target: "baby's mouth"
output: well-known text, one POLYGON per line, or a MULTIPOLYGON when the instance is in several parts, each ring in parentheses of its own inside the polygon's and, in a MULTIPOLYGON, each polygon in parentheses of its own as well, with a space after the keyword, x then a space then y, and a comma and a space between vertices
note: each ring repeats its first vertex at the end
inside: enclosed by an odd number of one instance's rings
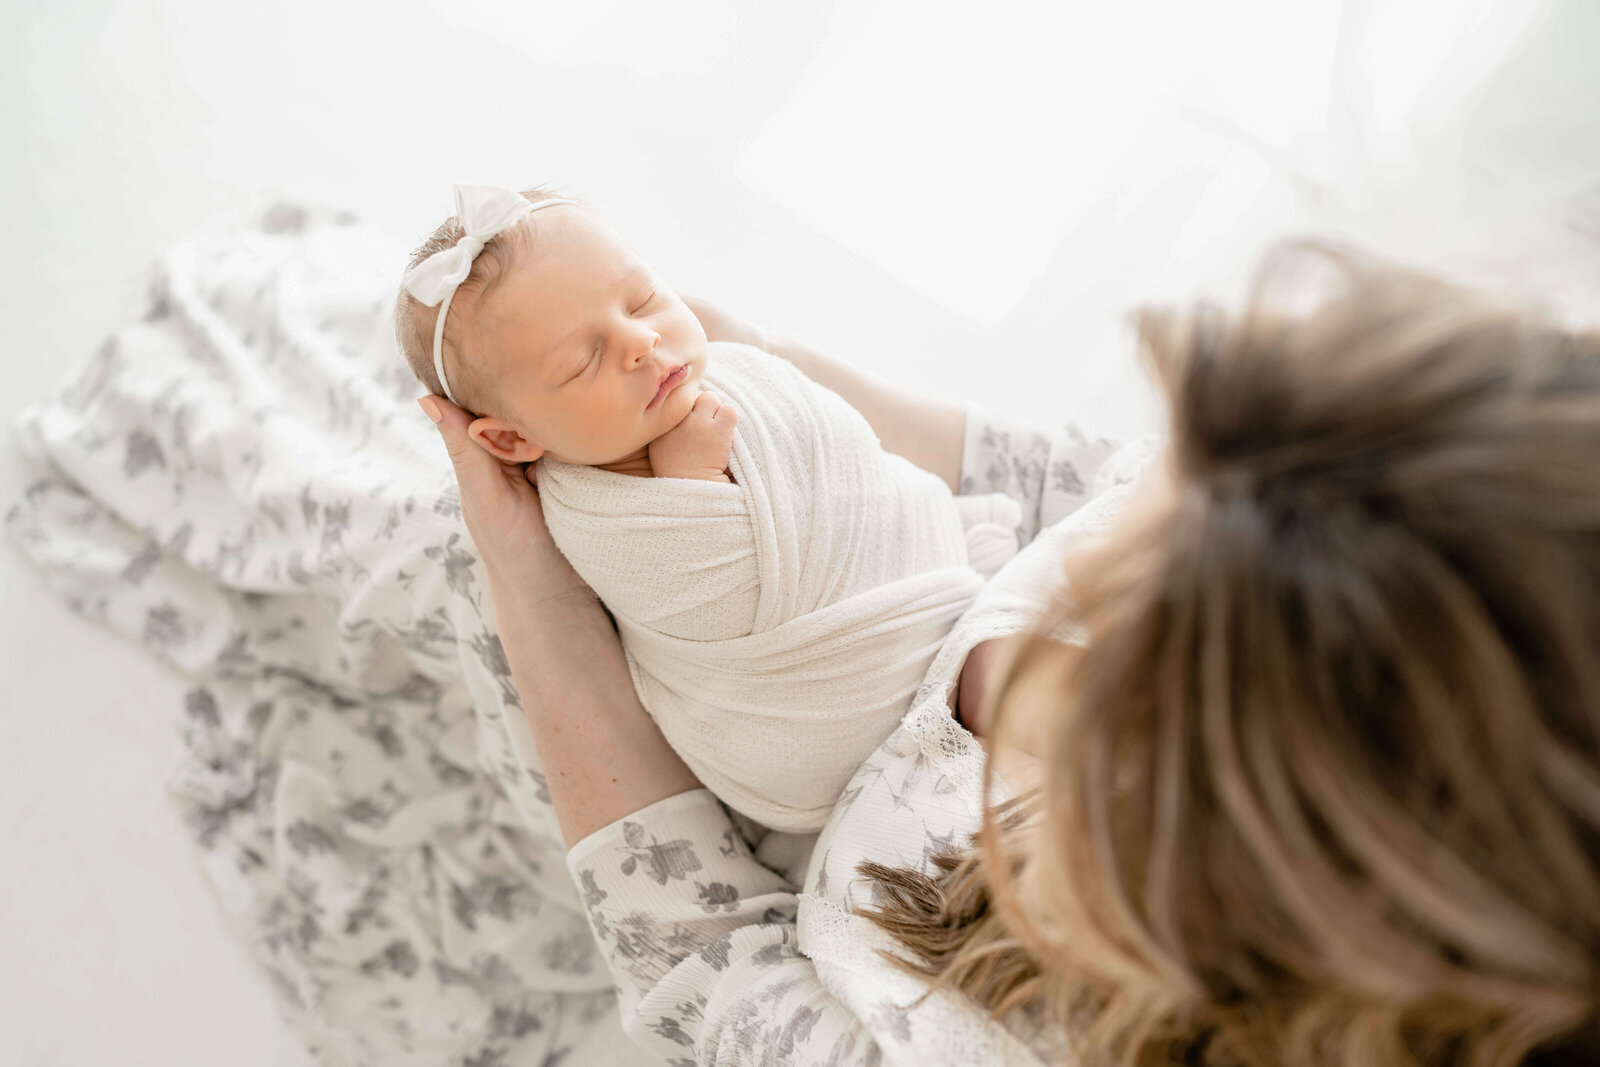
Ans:
POLYGON ((685 364, 678 367, 664 378, 653 398, 647 406, 646 410, 654 409, 664 398, 669 393, 686 378, 689 365, 685 364))

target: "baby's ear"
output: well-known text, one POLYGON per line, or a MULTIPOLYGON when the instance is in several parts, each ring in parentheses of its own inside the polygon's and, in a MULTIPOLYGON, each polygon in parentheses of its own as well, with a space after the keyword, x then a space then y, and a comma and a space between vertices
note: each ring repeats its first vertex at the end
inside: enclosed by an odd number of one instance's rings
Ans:
POLYGON ((545 450, 533 442, 516 429, 498 417, 486 416, 474 420, 468 427, 468 435, 491 454, 506 463, 530 463, 540 458, 545 450))

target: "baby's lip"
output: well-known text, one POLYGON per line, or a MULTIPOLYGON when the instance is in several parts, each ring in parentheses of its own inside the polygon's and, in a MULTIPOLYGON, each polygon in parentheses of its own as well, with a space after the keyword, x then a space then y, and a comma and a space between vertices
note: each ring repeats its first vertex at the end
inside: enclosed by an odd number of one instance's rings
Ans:
POLYGON ((673 368, 664 375, 658 385, 657 391, 647 406, 646 410, 650 410, 659 404, 667 393, 687 376, 688 364, 682 364, 673 368))

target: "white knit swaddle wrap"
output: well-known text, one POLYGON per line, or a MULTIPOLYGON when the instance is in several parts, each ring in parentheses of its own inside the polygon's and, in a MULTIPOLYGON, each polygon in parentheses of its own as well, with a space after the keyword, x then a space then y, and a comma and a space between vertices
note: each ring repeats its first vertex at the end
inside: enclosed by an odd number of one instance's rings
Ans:
MULTIPOLYGON (((898 723, 951 626, 981 590, 982 579, 968 564, 967 534, 948 488, 935 476, 882 449, 864 418, 835 394, 811 382, 783 361, 747 346, 713 342, 704 383, 741 412, 729 465, 737 484, 633 476, 546 460, 537 473, 545 516, 556 543, 616 617, 636 689, 667 739, 704 784, 731 807, 776 830, 807 831, 820 828, 850 776, 898 723)), ((984 536, 991 547, 996 539, 992 511, 984 536)))

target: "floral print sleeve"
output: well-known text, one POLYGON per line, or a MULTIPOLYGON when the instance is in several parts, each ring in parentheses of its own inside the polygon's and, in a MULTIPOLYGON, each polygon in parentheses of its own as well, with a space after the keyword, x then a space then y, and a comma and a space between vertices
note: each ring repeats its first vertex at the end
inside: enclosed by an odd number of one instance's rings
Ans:
POLYGON ((798 951, 795 925, 796 897, 791 887, 758 861, 711 792, 699 789, 661 800, 594 833, 571 849, 567 859, 598 943, 617 984, 623 1027, 630 1037, 677 1067, 701 1064, 851 1065, 880 1063, 877 1047, 857 1016, 826 991, 813 964, 798 951))
POLYGON ((1060 432, 1052 432, 1006 419, 975 405, 967 413, 960 488, 961 495, 1001 493, 1013 498, 1021 506, 1023 517, 1017 532, 1019 545, 1027 545, 1040 530, 1060 520, 1103 489, 1098 476, 1109 458, 1119 451, 1120 443, 1106 438, 1091 438, 1074 422, 1066 422, 1060 432))

